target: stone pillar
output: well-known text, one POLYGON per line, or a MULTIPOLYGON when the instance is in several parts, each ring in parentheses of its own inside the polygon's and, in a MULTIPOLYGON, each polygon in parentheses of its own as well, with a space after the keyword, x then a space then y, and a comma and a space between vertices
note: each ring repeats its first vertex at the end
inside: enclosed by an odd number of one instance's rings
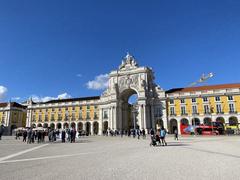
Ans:
POLYGON ((151 128, 155 130, 156 126, 155 128, 155 123, 154 110, 154 106, 152 103, 150 109, 151 107, 151 128))
POLYGON ((102 129, 103 125, 103 110, 104 109, 100 108, 99 113, 99 130, 98 135, 102 135, 103 127, 102 129))
POLYGON ((112 128, 112 112, 111 108, 112 110, 111 106, 108 110, 108 116, 109 122, 108 126, 111 130, 112 128))
POLYGON ((178 134, 181 135, 180 124, 181 126, 181 120, 177 120, 177 122, 178 134))
POLYGON ((82 122, 83 124, 83 129, 86 133, 86 122, 82 122))
POLYGON ((112 129, 115 130, 117 129, 117 120, 116 122, 117 116, 116 118, 117 114, 116 111, 117 113, 116 108, 116 106, 113 106, 112 111, 112 121, 113 119, 112 129))
POLYGON ((93 122, 89 122, 91 123, 90 134, 93 135, 94 134, 93 129, 93 122))

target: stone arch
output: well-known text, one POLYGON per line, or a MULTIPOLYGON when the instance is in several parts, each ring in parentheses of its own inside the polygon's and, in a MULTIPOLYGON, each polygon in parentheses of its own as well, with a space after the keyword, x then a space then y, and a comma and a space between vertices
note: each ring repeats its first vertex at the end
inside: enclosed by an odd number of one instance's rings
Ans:
POLYGON ((176 119, 171 119, 170 122, 169 127, 170 125, 169 129, 169 133, 172 134, 173 134, 175 129, 178 129, 178 123, 176 119))
POLYGON ((193 117, 192 122, 193 127, 195 125, 196 126, 200 125, 200 119, 198 118, 194 118, 193 117))
POLYGON ((99 133, 99 123, 95 121, 93 124, 93 134, 96 135, 99 133))
POLYGON ((108 129, 108 121, 104 121, 103 124, 103 134, 107 134, 106 133, 108 129))
POLYGON ((77 129, 76 128, 76 123, 74 122, 71 123, 71 128, 77 129))
POLYGON ((213 125, 212 124, 212 119, 209 117, 205 117, 203 120, 203 124, 209 126, 213 125))
POLYGON ((36 128, 37 127, 35 123, 34 122, 31 126, 33 127, 31 128, 36 128))
POLYGON ((91 123, 90 122, 86 122, 86 133, 87 135, 91 135, 91 123))
POLYGON ((66 121, 63 125, 64 130, 65 129, 68 129, 69 127, 69 125, 66 121))
POLYGON ((61 123, 57 123, 57 129, 61 129, 62 128, 62 124, 61 123))
POLYGON ((183 130, 189 126, 189 120, 186 118, 182 118, 180 121, 180 130, 181 134, 185 134, 187 133, 183 130))
POLYGON ((237 126, 238 124, 238 118, 235 116, 231 116, 229 119, 229 125, 232 126, 237 126))
POLYGON ((84 130, 83 129, 83 123, 82 122, 78 122, 78 126, 76 127, 78 127, 78 131, 84 130))
POLYGON ((50 126, 51 129, 55 129, 55 124, 53 123, 51 123, 50 126))
POLYGON ((117 129, 126 130, 127 130, 139 127, 140 125, 138 120, 139 110, 142 107, 136 106, 136 107, 129 103, 129 98, 134 95, 137 95, 137 99, 135 104, 137 104, 139 96, 138 95, 138 91, 133 88, 128 88, 123 90, 122 90, 119 96, 119 97, 121 104, 119 109, 118 110, 121 115, 121 119, 117 122, 117 129))
POLYGON ((38 122, 37 127, 42 127, 42 125, 43 124, 39 123, 38 122))
POLYGON ((43 128, 48 128, 48 123, 44 123, 43 126, 43 128))
POLYGON ((219 122, 223 124, 225 123, 225 119, 222 117, 217 117, 216 120, 216 122, 219 122))

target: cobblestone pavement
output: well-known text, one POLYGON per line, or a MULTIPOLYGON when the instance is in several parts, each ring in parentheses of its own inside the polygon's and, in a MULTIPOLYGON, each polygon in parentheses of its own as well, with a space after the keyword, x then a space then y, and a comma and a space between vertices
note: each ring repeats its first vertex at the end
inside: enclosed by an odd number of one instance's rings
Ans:
POLYGON ((21 142, 21 140, 16 140, 12 137, 4 137, 0 144, 0 179, 8 180, 35 179, 33 180, 54 179, 75 179, 92 180, 129 179, 133 180, 162 179, 198 180, 203 179, 219 180, 234 179, 240 179, 240 149, 240 136, 199 137, 183 137, 178 141, 174 141, 172 136, 167 137, 168 146, 162 147, 149 147, 150 139, 140 140, 126 137, 105 137, 93 136, 79 139, 75 144, 67 143, 63 144, 59 142, 39 144, 26 144, 21 142))

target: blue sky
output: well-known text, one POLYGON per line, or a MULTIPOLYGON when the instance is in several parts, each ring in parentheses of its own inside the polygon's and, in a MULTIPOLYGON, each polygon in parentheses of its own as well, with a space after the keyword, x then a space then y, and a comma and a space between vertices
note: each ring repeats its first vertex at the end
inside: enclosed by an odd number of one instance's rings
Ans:
POLYGON ((104 75, 119 66, 123 57, 128 52, 135 56, 141 66, 149 66, 154 69, 157 83, 165 89, 177 87, 183 87, 199 79, 202 73, 214 72, 215 76, 205 84, 239 83, 240 71, 240 1, 226 0, 153 0, 143 1, 133 0, 129 1, 125 0, 114 1, 108 0, 96 1, 90 0, 73 1, 50 0, 46 1, 24 0, 6 0, 0 2, 0 97, 1 101, 17 98, 20 102, 31 96, 41 99, 45 98, 68 97, 76 97, 100 95, 102 90, 89 89, 87 82, 97 80, 104 85, 104 75))

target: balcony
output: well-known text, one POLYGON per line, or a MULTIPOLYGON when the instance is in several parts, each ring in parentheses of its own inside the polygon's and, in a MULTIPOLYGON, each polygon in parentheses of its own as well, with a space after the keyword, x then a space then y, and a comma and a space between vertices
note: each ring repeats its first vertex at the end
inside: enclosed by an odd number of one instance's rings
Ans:
POLYGON ((239 112, 235 111, 229 111, 229 114, 237 114, 239 112))

